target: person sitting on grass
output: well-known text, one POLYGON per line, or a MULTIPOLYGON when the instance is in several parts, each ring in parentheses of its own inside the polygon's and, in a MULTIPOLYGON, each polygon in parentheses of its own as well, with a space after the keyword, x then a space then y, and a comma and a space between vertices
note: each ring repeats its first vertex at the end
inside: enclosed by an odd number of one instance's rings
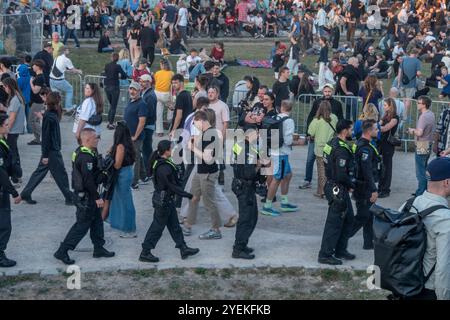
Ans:
POLYGON ((108 31, 103 32, 105 33, 100 37, 98 45, 98 52, 100 53, 104 53, 113 52, 114 50, 111 44, 110 37, 110 31, 106 30, 108 31))
POLYGON ((438 87, 443 89, 439 95, 439 98, 450 97, 450 76, 448 73, 448 69, 446 66, 442 66, 444 67, 441 67, 441 76, 435 78, 440 82, 438 86, 438 87))

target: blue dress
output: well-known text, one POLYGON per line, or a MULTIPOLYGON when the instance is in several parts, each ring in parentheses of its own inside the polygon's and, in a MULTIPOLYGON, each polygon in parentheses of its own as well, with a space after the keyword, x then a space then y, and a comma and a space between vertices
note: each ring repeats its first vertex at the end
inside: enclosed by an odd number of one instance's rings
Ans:
POLYGON ((123 167, 119 170, 117 179, 115 183, 114 189, 109 211, 109 217, 108 219, 112 228, 119 230, 123 232, 131 233, 136 231, 136 213, 133 201, 131 186, 133 178, 133 165, 123 167))

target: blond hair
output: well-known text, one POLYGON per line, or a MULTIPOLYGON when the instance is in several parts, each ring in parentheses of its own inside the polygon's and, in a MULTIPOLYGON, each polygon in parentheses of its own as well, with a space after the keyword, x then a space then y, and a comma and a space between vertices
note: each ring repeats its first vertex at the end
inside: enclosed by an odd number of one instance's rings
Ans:
POLYGON ((371 120, 378 121, 379 115, 378 109, 376 107, 373 103, 367 103, 363 108, 362 113, 359 118, 361 120, 371 120))
POLYGON ((124 48, 121 51, 120 49, 119 56, 119 60, 126 59, 130 60, 130 54, 128 49, 124 48))

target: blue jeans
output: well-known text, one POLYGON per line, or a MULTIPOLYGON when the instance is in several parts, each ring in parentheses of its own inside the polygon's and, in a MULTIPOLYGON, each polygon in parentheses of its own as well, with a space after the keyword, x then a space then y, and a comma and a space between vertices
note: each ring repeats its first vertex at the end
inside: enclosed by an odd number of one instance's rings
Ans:
POLYGON ((391 46, 392 46, 395 40, 395 38, 394 34, 386 34, 386 36, 384 38, 383 44, 385 48, 388 48, 388 41, 389 41, 391 46))
POLYGON ((73 38, 76 44, 76 47, 80 47, 80 45, 79 41, 77 37, 76 30, 74 29, 67 29, 65 34, 63 44, 66 45, 68 39, 71 37, 73 38))
POLYGON ((56 91, 65 93, 65 103, 64 108, 67 110, 71 110, 74 108, 73 101, 73 88, 71 84, 66 80, 56 80, 50 79, 50 86, 52 90, 52 91, 56 91))
POLYGON ((151 164, 149 163, 150 161, 150 157, 153 151, 152 147, 153 139, 154 127, 153 125, 153 129, 151 129, 147 127, 144 129, 144 136, 142 148, 142 153, 144 164, 146 171, 146 172, 149 177, 150 168, 151 164))
POLYGON ((417 196, 422 195, 427 188, 426 168, 430 156, 429 154, 425 155, 420 155, 416 153, 415 155, 415 159, 416 177, 418 181, 418 187, 415 193, 416 195, 417 196))
POLYGON ((205 69, 203 64, 202 63, 198 63, 192 70, 189 74, 189 80, 190 82, 194 82, 197 75, 202 74, 206 72, 206 69, 205 69))
POLYGON ((315 143, 312 141, 310 141, 308 145, 308 150, 306 164, 306 168, 305 179, 303 180, 310 182, 312 181, 313 171, 315 159, 316 159, 314 151, 315 143))

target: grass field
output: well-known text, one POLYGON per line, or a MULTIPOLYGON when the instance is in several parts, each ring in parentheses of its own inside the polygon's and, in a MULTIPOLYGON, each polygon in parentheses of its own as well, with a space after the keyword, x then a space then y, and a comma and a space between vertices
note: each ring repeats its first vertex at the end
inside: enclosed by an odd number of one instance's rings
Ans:
MULTIPOLYGON (((245 43, 245 38, 240 41, 225 43, 225 61, 232 61, 238 58, 243 59, 268 59, 270 54, 271 47, 273 46, 273 42, 249 42, 245 43)), ((95 48, 83 48, 72 50, 71 57, 76 67, 82 69, 84 74, 97 75, 102 72, 105 64, 109 62, 110 55, 97 53, 95 48)), ((233 66, 225 68, 224 73, 230 78, 230 88, 233 88, 234 84, 240 80, 246 75, 257 76, 261 83, 271 87, 275 80, 272 69, 260 69, 238 66, 233 66)), ((301 62, 303 63, 314 72, 318 73, 318 69, 314 65, 317 60, 317 56, 306 56, 301 62)), ((383 79, 383 88, 386 95, 388 93, 392 83, 392 79, 383 79)), ((198 49, 202 47, 209 48, 213 45, 210 42, 192 44, 192 46, 198 49)), ((429 76, 430 72, 430 64, 422 64, 422 71, 425 76, 429 76)), ((434 100, 438 100, 438 90, 433 88, 431 92, 431 96, 434 100)), ((156 62, 152 67, 152 71, 156 71, 159 66, 156 62)), ((171 63, 175 66, 177 58, 171 57, 171 63)))

